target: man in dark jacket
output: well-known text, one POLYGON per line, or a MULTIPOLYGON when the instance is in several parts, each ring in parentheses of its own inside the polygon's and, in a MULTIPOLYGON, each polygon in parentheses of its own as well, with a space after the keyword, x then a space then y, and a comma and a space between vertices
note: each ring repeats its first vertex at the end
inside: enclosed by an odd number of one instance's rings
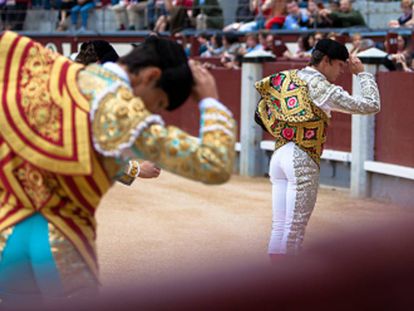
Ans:
POLYGON ((329 18, 332 22, 332 27, 339 28, 344 28, 348 27, 359 26, 363 27, 367 25, 366 24, 363 17, 359 11, 352 9, 352 5, 350 0, 340 0, 340 7, 338 12, 334 12, 327 10, 322 10, 321 15, 329 18))

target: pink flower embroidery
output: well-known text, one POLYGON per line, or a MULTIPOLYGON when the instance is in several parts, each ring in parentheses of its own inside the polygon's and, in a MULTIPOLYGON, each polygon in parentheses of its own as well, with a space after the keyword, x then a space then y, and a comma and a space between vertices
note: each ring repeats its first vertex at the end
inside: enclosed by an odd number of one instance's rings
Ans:
POLYGON ((305 138, 309 140, 310 139, 312 139, 315 135, 315 131, 311 129, 307 129, 309 130, 306 130, 305 134, 305 138))
POLYGON ((288 140, 292 140, 292 139, 294 136, 294 130, 291 128, 285 128, 284 130, 283 128, 282 135, 283 137, 288 140))
POLYGON ((296 98, 293 97, 288 100, 287 104, 289 108, 293 108, 295 107, 297 102, 296 98))
POLYGON ((289 90, 292 90, 296 88, 295 84, 291 83, 289 86, 289 90))

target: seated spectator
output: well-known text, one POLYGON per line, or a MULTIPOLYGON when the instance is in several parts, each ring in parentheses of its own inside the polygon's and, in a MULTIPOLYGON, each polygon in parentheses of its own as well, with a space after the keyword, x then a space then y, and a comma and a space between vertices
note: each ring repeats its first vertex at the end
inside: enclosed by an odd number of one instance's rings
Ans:
POLYGON ((328 39, 334 40, 336 41, 339 35, 340 34, 338 34, 334 32, 331 32, 327 33, 325 37, 328 39))
POLYGON ((404 71, 406 66, 411 68, 412 58, 412 54, 409 42, 409 37, 400 35, 398 35, 397 40, 396 51, 393 52, 387 39, 384 43, 385 50, 389 53, 384 64, 384 65, 388 70, 393 71, 397 70, 400 71, 404 71))
POLYGON ((323 10, 319 11, 322 16, 328 18, 332 23, 332 27, 337 28, 344 28, 356 26, 366 26, 364 19, 360 12, 352 9, 352 5, 350 0, 341 0, 340 3, 339 11, 335 12, 328 9, 323 10))
POLYGON ((93 40, 91 41, 83 42, 77 55, 74 61, 87 65, 94 63, 103 64, 107 62, 116 62, 119 57, 115 50, 107 41, 103 40, 93 40))
POLYGON ((401 9, 403 14, 397 19, 399 20, 391 20, 388 24, 389 27, 396 28, 400 27, 411 26, 411 22, 413 15, 413 1, 411 0, 401 0, 400 7, 401 9))
POLYGON ((225 32, 223 38, 223 44, 224 50, 221 58, 221 62, 224 67, 228 68, 232 68, 234 69, 239 68, 239 64, 238 55, 240 47, 239 39, 237 35, 231 32, 225 32))
POLYGON ((248 32, 257 31, 264 28, 269 29, 278 29, 282 27, 285 19, 285 12, 286 0, 250 0, 250 9, 254 16, 254 20, 249 22, 241 23, 236 23, 229 25, 224 28, 224 31, 233 31, 248 32))
POLYGON ((308 3, 307 9, 307 13, 309 17, 308 24, 308 28, 324 28, 329 27, 331 26, 331 22, 327 17, 320 14, 320 10, 324 10, 324 5, 322 1, 318 0, 309 0, 308 3))
POLYGON ((160 16, 165 16, 169 13, 166 10, 164 3, 164 0, 148 0, 147 3, 147 18, 148 28, 152 30, 155 28, 156 23, 158 20, 160 16))
POLYGON ((71 9, 76 5, 76 0, 62 0, 58 9, 58 20, 57 31, 63 31, 67 30, 70 22, 69 17, 71 13, 71 9))
POLYGON ((314 42, 315 40, 314 45, 315 45, 321 40, 324 38, 325 38, 325 34, 321 32, 315 32, 314 35, 314 42))
POLYGON ((29 2, 29 0, 2 0, 0 3, 1 15, 3 30, 10 30, 19 31, 23 30, 24 22, 25 22, 26 14, 29 2))
POLYGON ((256 31, 260 29, 264 28, 264 20, 270 13, 270 9, 266 9, 265 7, 270 0, 249 0, 249 10, 253 17, 252 21, 247 21, 237 22, 226 26, 223 30, 226 31, 234 31, 247 32, 256 31))
MULTIPOLYGON (((285 22, 287 13, 286 12, 286 0, 273 0, 268 2, 270 2, 271 13, 270 16, 266 19, 265 24, 265 29, 271 30, 276 29, 282 29, 285 22)), ((266 7, 266 2, 265 4, 265 9, 266 7)))
POLYGON ((124 29, 133 30, 141 30, 147 28, 146 21, 146 11, 148 3, 146 0, 121 0, 115 4, 110 7, 114 12, 119 27, 118 30, 126 30, 124 29))
POLYGON ((208 34, 203 32, 198 35, 197 36, 197 40, 199 44, 199 50, 198 55, 201 55, 208 50, 208 44, 210 37, 208 34))
POLYGON ((300 8, 297 1, 293 0, 289 0, 286 6, 288 15, 286 17, 283 27, 285 29, 293 30, 302 29, 307 29, 308 21, 309 23, 309 18, 306 11, 300 8))
POLYGON ((78 16, 80 13, 81 17, 81 24, 80 31, 85 31, 87 28, 88 20, 89 16, 89 12, 94 9, 96 5, 94 0, 77 0, 77 4, 71 8, 71 18, 72 26, 71 24, 72 29, 76 29, 77 28, 78 16))
POLYGON ((206 51, 200 55, 203 57, 211 57, 220 56, 224 51, 223 43, 222 41, 222 37, 220 33, 216 33, 211 37, 209 42, 207 44, 207 51, 206 51))
POLYGON ((192 14, 194 20, 193 24, 195 25, 197 30, 216 29, 222 29, 224 20, 223 19, 223 13, 220 5, 217 0, 194 0, 192 14))
POLYGON ((193 0, 176 0, 172 1, 170 0, 166 0, 166 5, 168 2, 167 10, 169 11, 170 15, 168 22, 168 27, 171 33, 181 32, 183 30, 188 28, 192 28, 190 17, 192 13, 191 11, 193 4, 193 0))
POLYGON ((275 38, 274 40, 274 35, 266 30, 264 31, 260 31, 258 35, 259 43, 262 46, 263 50, 272 52, 273 50, 274 44, 275 38))
POLYGON ((361 34, 357 33, 355 33, 351 36, 351 40, 352 46, 349 52, 351 56, 357 56, 357 54, 375 46, 375 42, 371 39, 367 38, 362 38, 361 34))
POLYGON ((315 35, 309 34, 305 35, 301 35, 298 39, 297 44, 298 44, 298 48, 296 52, 292 54, 289 50, 285 51, 284 55, 282 55, 290 60, 305 60, 310 59, 313 49, 315 43, 314 36, 315 35))
POLYGON ((252 10, 251 9, 251 4, 252 0, 238 0, 238 5, 236 11, 236 15, 235 17, 236 23, 246 23, 254 20, 254 14, 252 10))
POLYGON ((244 55, 251 52, 261 50, 263 50, 263 46, 259 43, 258 35, 254 33, 250 33, 246 35, 245 46, 243 46, 239 49, 238 54, 240 55, 244 55))
POLYGON ((166 14, 160 16, 157 21, 153 31, 158 32, 162 32, 168 30, 173 34, 177 32, 181 32, 182 30, 191 26, 188 11, 192 8, 193 0, 164 0, 165 10, 166 8, 166 14))
POLYGON ((340 8, 340 1, 338 0, 330 0, 329 3, 329 11, 332 12, 339 12, 340 8))
POLYGON ((176 42, 182 46, 188 58, 189 57, 190 57, 191 52, 190 47, 187 43, 187 39, 185 35, 184 34, 180 32, 177 32, 173 34, 173 37, 176 42))

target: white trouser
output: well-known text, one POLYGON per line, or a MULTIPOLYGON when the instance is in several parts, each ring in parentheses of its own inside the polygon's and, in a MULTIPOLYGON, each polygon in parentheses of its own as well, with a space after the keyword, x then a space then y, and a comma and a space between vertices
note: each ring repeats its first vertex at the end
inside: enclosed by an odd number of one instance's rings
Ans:
POLYGON ((143 29, 146 24, 146 10, 147 2, 141 2, 139 3, 133 3, 128 6, 124 3, 122 3, 112 6, 111 8, 115 14, 116 20, 119 26, 123 25, 128 28, 128 27, 133 26, 137 29, 143 29))
POLYGON ((268 250, 268 254, 278 254, 295 253, 299 251, 304 237, 305 229, 310 217, 315 204, 319 183, 319 167, 307 154, 294 143, 290 142, 274 152, 271 159, 269 171, 270 179, 272 186, 272 230, 268 250))
POLYGON ((133 3, 127 8, 127 12, 130 24, 129 26, 135 26, 136 30, 143 29, 146 25, 146 10, 147 2, 142 2, 138 3, 133 3))
POLYGON ((126 10, 126 6, 124 3, 120 3, 113 6, 111 8, 115 14, 116 20, 118 24, 118 26, 124 25, 126 27, 130 26, 129 25, 128 17, 127 14, 126 10))

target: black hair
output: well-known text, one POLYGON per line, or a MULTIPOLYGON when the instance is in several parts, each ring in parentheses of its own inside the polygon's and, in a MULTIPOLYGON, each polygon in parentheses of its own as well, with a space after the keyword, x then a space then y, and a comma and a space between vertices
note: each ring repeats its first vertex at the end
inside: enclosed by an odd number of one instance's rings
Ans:
POLYGON ((87 65, 98 62, 98 61, 102 64, 106 62, 116 62, 119 57, 115 50, 110 43, 104 40, 93 40, 87 41, 82 43, 80 50, 75 60, 77 62, 87 65))
POLYGON ((100 63, 103 64, 106 62, 116 62, 119 58, 119 56, 115 50, 110 43, 104 40, 93 40, 92 43, 94 47, 97 56, 100 63))
POLYGON ((168 95, 169 103, 167 110, 173 110, 182 105, 189 96, 191 92, 193 84, 193 78, 191 70, 188 64, 187 57, 182 47, 174 41, 152 35, 148 37, 145 41, 136 47, 129 53, 119 59, 119 63, 125 65, 130 73, 137 74, 144 68, 152 66, 160 68, 162 72, 158 85, 168 95))
POLYGON ((314 50, 312 53, 311 58, 309 64, 311 66, 316 66, 320 64, 324 56, 326 56, 327 55, 318 50, 314 50))
POLYGON ((235 43, 239 43, 239 38, 237 34, 233 32, 225 32, 223 35, 229 45, 231 45, 235 43))
POLYGON ((92 63, 96 63, 98 61, 98 57, 95 51, 95 49, 91 41, 86 41, 88 42, 83 42, 81 46, 78 54, 75 59, 75 61, 84 65, 88 65, 92 63))
POLYGON ((302 41, 302 44, 304 51, 308 51, 314 47, 310 45, 309 39, 315 35, 311 34, 304 34, 306 35, 301 35, 300 37, 302 41))
POLYGON ((214 36, 216 42, 216 46, 217 48, 221 48, 223 45, 222 39, 222 35, 220 33, 216 33, 212 36, 214 36))

